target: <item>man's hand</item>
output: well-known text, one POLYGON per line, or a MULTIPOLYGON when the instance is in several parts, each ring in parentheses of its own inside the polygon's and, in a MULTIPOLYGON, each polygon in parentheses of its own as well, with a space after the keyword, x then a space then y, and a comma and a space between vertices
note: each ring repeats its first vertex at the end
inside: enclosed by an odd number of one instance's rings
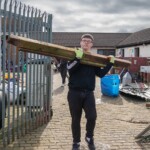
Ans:
POLYGON ((110 63, 113 63, 113 65, 115 61, 115 57, 113 55, 109 55, 108 57, 110 61, 110 63))
POLYGON ((83 50, 80 48, 79 48, 75 50, 76 56, 76 58, 81 59, 82 59, 83 55, 83 50))

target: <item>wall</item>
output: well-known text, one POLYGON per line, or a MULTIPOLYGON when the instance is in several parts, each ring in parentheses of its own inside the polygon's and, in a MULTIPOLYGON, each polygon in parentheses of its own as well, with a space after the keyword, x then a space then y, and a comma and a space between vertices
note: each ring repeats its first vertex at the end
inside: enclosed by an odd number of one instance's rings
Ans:
MULTIPOLYGON (((139 57, 150 57, 150 44, 148 45, 143 45, 134 47, 133 45, 133 47, 121 48, 124 49, 124 57, 134 57, 135 55, 135 51, 133 50, 137 47, 139 47, 139 57)), ((116 56, 119 57, 120 57, 120 51, 122 50, 118 49, 116 51, 116 56)))
POLYGON ((92 48, 91 50, 92 54, 97 54, 97 49, 96 48, 92 48))

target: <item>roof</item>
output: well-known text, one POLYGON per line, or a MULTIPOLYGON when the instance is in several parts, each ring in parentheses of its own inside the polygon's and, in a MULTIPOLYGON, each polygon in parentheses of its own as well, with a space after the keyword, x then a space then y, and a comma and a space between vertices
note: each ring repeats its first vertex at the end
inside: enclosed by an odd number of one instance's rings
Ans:
POLYGON ((135 32, 131 34, 124 40, 117 45, 118 48, 121 47, 135 46, 145 44, 149 44, 150 42, 150 28, 146 28, 148 29, 141 30, 137 32, 135 32))
MULTIPOLYGON (((87 32, 92 35, 93 35, 94 39, 94 47, 111 47, 115 48, 119 42, 120 43, 123 40, 127 38, 131 33, 97 33, 87 32)), ((80 47, 80 40, 82 35, 86 33, 84 32, 53 32, 52 35, 52 43, 64 46, 71 47, 80 47)))

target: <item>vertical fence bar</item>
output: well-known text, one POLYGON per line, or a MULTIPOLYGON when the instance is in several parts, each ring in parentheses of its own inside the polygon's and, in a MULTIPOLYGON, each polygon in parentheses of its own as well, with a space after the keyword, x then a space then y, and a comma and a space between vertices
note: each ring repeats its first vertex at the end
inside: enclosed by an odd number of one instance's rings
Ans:
MULTIPOLYGON (((38 54, 34 54, 34 58, 36 58, 35 67, 34 66, 35 72, 34 70, 35 75, 34 82, 35 80, 35 85, 34 89, 35 93, 34 105, 35 117, 35 122, 34 120, 35 124, 34 123, 35 127, 36 128, 37 128, 37 124, 38 112, 37 110, 38 106, 37 102, 38 100, 38 95, 37 97, 38 91, 38 71, 37 73, 38 69, 38 66, 39 62, 38 58, 38 54)), ((37 19, 38 15, 38 9, 36 8, 35 12, 34 27, 34 38, 37 39, 38 39, 37 34, 38 30, 37 32, 37 21, 38 17, 37 19)))
MULTIPOLYGON (((44 78, 45 82, 45 91, 44 89, 45 93, 45 111, 46 109, 45 114, 45 121, 47 124, 48 120, 48 114, 49 116, 48 111, 49 108, 48 103, 49 105, 48 100, 48 92, 47 94, 48 88, 48 81, 49 73, 49 69, 50 65, 49 67, 50 61, 49 62, 50 58, 51 57, 46 56, 45 55, 46 62, 45 66, 46 64, 45 70, 46 74, 45 72, 45 80, 44 78)), ((45 19, 45 41, 48 42, 48 36, 47 27, 48 15, 46 12, 45 19)))
MULTIPOLYGON (((21 95, 21 106, 22 110, 21 108, 22 114, 21 112, 22 116, 22 122, 21 120, 23 129, 22 135, 26 134, 25 133, 25 117, 26 109, 24 108, 23 110, 23 108, 25 104, 25 97, 26 99, 25 94, 24 92, 26 92, 26 90, 24 91, 24 85, 26 87, 25 83, 24 79, 25 81, 25 75, 26 71, 24 67, 25 67, 25 60, 24 62, 25 58, 25 54, 26 53, 22 52, 22 57, 23 55, 22 62, 22 82, 21 86, 22 92, 20 92, 24 94, 21 95)), ((25 4, 24 6, 23 13, 23 28, 22 35, 25 36, 25 29, 26 25, 25 27, 26 23, 26 16, 25 18, 27 8, 25 4)))
MULTIPOLYGON (((39 76, 40 80, 39 85, 40 89, 39 93, 41 94, 39 94, 40 98, 39 100, 40 106, 40 125, 42 125, 43 121, 43 116, 42 118, 43 115, 42 110, 43 112, 42 107, 43 107, 42 102, 42 88, 41 87, 43 86, 41 80, 42 82, 42 62, 41 58, 42 60, 42 55, 40 55, 40 62, 39 63, 40 67, 40 71, 39 76)), ((42 30, 43 18, 43 13, 40 17, 40 29, 39 29, 41 32, 40 36, 39 37, 40 41, 42 41, 42 30)))
MULTIPOLYGON (((52 107, 52 93, 53 87, 52 82, 53 84, 52 80, 53 81, 52 69, 50 63, 51 65, 51 57, 50 59, 49 69, 48 72, 49 70, 49 75, 47 79, 47 84, 48 82, 47 86, 48 100, 48 109, 49 107, 48 112, 49 115, 48 116, 48 122, 51 118, 53 113, 52 110, 53 112, 52 107)), ((48 42, 52 43, 52 15, 48 14, 48 19, 47 28, 48 38, 48 42)))
MULTIPOLYGON (((36 78, 37 86, 37 91, 36 106, 37 106, 36 111, 38 115, 37 116, 37 124, 36 122, 37 128, 40 124, 40 106, 41 108, 40 104, 40 100, 39 102, 40 94, 39 96, 40 89, 39 91, 40 87, 39 85, 40 71, 40 55, 37 55, 38 63, 36 72, 37 74, 37 80, 36 78)), ((40 24, 41 20, 40 22, 41 18, 40 20, 41 11, 39 10, 38 9, 37 23, 37 40, 40 40, 40 36, 39 38, 40 32, 40 24)))
MULTIPOLYGON (((31 53, 29 53, 29 57, 30 55, 29 60, 29 66, 28 64, 29 69, 28 74, 29 72, 28 76, 29 82, 28 80, 29 92, 28 102, 29 101, 28 103, 29 115, 29 131, 31 131, 31 91, 32 87, 31 82, 31 63, 32 59, 31 61, 32 57, 31 59, 31 53)), ((33 7, 31 12, 33 13, 33 7)), ((30 25, 31 27, 31 22, 30 25)))
MULTIPOLYGON (((44 65, 45 67, 43 68, 45 68, 44 72, 45 70, 44 77, 44 90, 45 96, 44 94, 44 99, 45 103, 44 101, 45 113, 45 121, 47 124, 48 120, 48 101, 46 100, 48 100, 47 85, 47 80, 48 76, 47 71, 48 73, 47 68, 48 70, 48 65, 49 61, 48 63, 48 58, 49 57, 45 56, 45 60, 46 60, 44 65)), ((44 30, 44 34, 45 38, 44 38, 46 42, 48 40, 47 27, 47 21, 48 17, 47 19, 48 16, 46 12, 45 15, 45 21, 44 24, 45 22, 44 30)))
MULTIPOLYGON (((46 114, 45 116, 46 112, 46 108, 45 104, 46 106, 45 100, 46 102, 45 88, 45 72, 46 66, 45 62, 46 56, 42 56, 44 57, 43 66, 43 70, 42 75, 43 73, 42 77, 43 89, 42 94, 43 92, 43 117, 44 115, 43 121, 43 125, 46 121, 46 114)), ((45 26, 46 12, 44 13, 43 22, 43 33, 44 31, 43 35, 43 39, 45 42, 45 36, 46 38, 45 31, 45 26)))
MULTIPOLYGON (((7 60, 8 64, 7 65, 8 79, 8 98, 7 105, 8 115, 8 119, 6 120, 8 120, 7 124, 8 122, 7 131, 7 144, 10 144, 10 115, 11 117, 10 112, 10 91, 13 89, 10 89, 10 46, 8 43, 7 47, 7 51, 6 52, 7 56, 7 60)), ((11 31, 11 27, 12 13, 12 0, 11 1, 9 5, 9 9, 8 24, 8 35, 10 35, 11 31)), ((12 83, 11 85, 13 85, 12 83)))
MULTIPOLYGON (((19 99, 19 90, 20 86, 19 82, 20 78, 20 52, 17 51, 18 56, 17 63, 17 138, 21 137, 20 136, 20 124, 21 126, 20 118, 20 114, 19 99)), ((21 33, 21 14, 22 8, 22 4, 20 1, 19 5, 19 9, 18 24, 18 34, 20 37, 21 33)))
MULTIPOLYGON (((15 119, 16 115, 15 111, 16 107, 15 105, 16 101, 15 96, 16 91, 15 84, 13 84, 13 114, 12 129, 12 141, 16 140, 15 139, 16 127, 16 117, 15 119)), ((19 2, 15 1, 14 11, 14 15, 13 19, 14 21, 13 34, 16 35, 16 31, 17 21, 17 11, 18 3, 19 2)), ((17 47, 13 46, 13 75, 14 79, 13 77, 13 82, 16 83, 15 74, 16 59, 16 48, 17 47)))
MULTIPOLYGON (((37 128, 40 124, 40 118, 39 107, 42 107, 38 104, 40 103, 39 100, 39 73, 40 69, 39 71, 40 63, 40 59, 39 61, 40 57, 41 56, 37 55, 38 62, 37 67, 37 72, 36 70, 37 77, 36 81, 37 85, 37 88, 36 93, 37 91, 36 96, 36 107, 37 105, 36 110, 37 115, 38 113, 36 120, 37 118, 36 124, 37 128)), ((37 24, 37 40, 40 40, 39 36, 40 28, 40 18, 41 12, 39 9, 38 13, 37 24)))
MULTIPOLYGON (((2 76, 2 36, 1 38, 2 34, 2 14, 1 10, 2 0, 0 0, 0 46, 1 44, 0 49, 0 86, 2 85, 1 81, 2 82, 1 78, 2 76)), ((2 112, 3 114, 2 110, 3 112, 2 107, 2 100, 0 99, 0 110, 1 108, 0 113, 1 113, 0 120, 0 130, 2 127, 3 118, 1 117, 3 117, 2 114, 3 116, 2 112)), ((0 146, 2 146, 2 131, 0 131, 0 138, 1 136, 0 142, 0 146)), ((2 88, 0 91, 0 98, 2 98, 3 98, 2 88)))
MULTIPOLYGON (((34 65, 34 54, 32 53, 30 53, 30 60, 31 58, 30 67, 30 80, 31 90, 30 88, 31 92, 30 93, 32 96, 31 95, 32 99, 30 99, 30 104, 31 114, 30 112, 31 118, 30 116, 31 120, 31 129, 33 129, 34 123, 34 114, 33 110, 34 106, 33 105, 34 101, 33 103, 34 99, 34 94, 35 96, 34 89, 34 79, 33 81, 34 76, 32 75, 34 75, 32 69, 33 71, 34 65)), ((33 24, 34 20, 33 19, 35 18, 33 18, 35 10, 32 6, 31 17, 31 25, 30 34, 30 38, 31 38, 35 37, 33 35, 33 24)))
POLYGON ((24 93, 23 89, 24 75, 23 69, 24 63, 24 54, 25 53, 21 52, 21 67, 22 65, 21 70, 21 78, 20 76, 21 80, 21 83, 20 88, 21 86, 20 90, 19 99, 19 103, 21 106, 21 119, 20 117, 21 121, 21 135, 24 135, 24 119, 23 121, 24 117, 24 113, 23 110, 24 100, 23 102, 24 98, 23 100, 24 93))
MULTIPOLYGON (((27 101, 29 101, 29 97, 28 97, 30 89, 31 89, 29 86, 29 81, 28 83, 29 78, 28 73, 29 75, 29 68, 28 70, 29 66, 28 64, 29 58, 28 59, 29 54, 27 52, 26 57, 27 55, 26 66, 26 103, 25 107, 26 111, 25 109, 26 114, 26 118, 25 129, 26 134, 27 133, 29 129, 30 125, 30 115, 28 106, 27 101)), ((27 22, 26 33, 27 35, 25 36, 29 37, 29 24, 30 26, 29 21, 29 16, 31 9, 28 5, 27 10, 27 22)))
POLYGON ((2 66, 3 70, 2 68, 3 74, 3 86, 2 91, 3 89, 3 94, 2 109, 2 128, 3 142, 4 146, 6 146, 5 131, 5 119, 4 119, 6 114, 5 113, 6 109, 5 108, 5 99, 6 101, 5 97, 6 99, 5 94, 5 80, 6 64, 6 37, 5 39, 6 35, 6 17, 7 13, 6 15, 7 7, 7 2, 9 1, 5 0, 4 5, 4 15, 3 20, 4 18, 4 22, 3 25, 4 23, 3 32, 3 39, 2 52, 3 50, 2 55, 3 60, 2 64, 3 62, 3 68, 2 66))
MULTIPOLYGON (((37 55, 38 54, 33 54, 34 61, 33 62, 33 128, 35 128, 35 119, 36 121, 35 117, 36 118, 35 114, 36 115, 35 109, 36 107, 35 103, 36 99, 36 73, 35 75, 37 64, 38 66, 38 61, 36 57, 37 55)), ((35 11, 33 23, 34 27, 33 25, 34 29, 33 30, 33 35, 32 35, 35 40, 36 38, 36 33, 37 35, 36 30, 36 23, 37 13, 37 9, 36 7, 35 11)))
MULTIPOLYGON (((1 64, 2 60, 2 37, 1 39, 2 32, 2 28, 1 30, 2 26, 2 19, 1 15, 2 17, 1 7, 2 1, 0 0, 0 46, 1 44, 0 49, 0 87, 2 83, 1 84, 2 80, 1 81, 2 73, 2 62, 1 64)), ((0 108, 1 109, 0 112, 1 113, 0 120, 0 130, 2 127, 2 119, 3 121, 2 115, 3 111, 2 113, 2 102, 0 98, 0 108)), ((2 97, 2 90, 0 90, 0 97, 1 99, 2 97)), ((2 144, 2 140, 0 138, 0 146, 2 144)), ((0 132, 0 136, 2 136, 1 130, 0 132)))
MULTIPOLYGON (((40 88, 41 86, 40 91, 40 95, 41 93, 40 98, 40 104, 41 108, 40 106, 41 111, 40 109, 41 113, 41 125, 45 124, 44 123, 44 95, 43 97, 44 93, 43 91, 44 85, 43 79, 44 73, 43 74, 44 68, 44 56, 42 55, 40 55, 40 71, 41 69, 40 76, 40 88)), ((43 28, 44 24, 43 21, 44 23, 44 19, 45 11, 42 15, 41 30, 41 40, 45 39, 44 38, 43 28)))

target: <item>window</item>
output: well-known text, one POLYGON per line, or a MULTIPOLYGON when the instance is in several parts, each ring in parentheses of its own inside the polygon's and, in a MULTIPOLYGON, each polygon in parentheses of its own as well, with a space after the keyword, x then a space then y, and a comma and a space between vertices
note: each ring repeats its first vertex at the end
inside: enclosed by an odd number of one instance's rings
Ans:
POLYGON ((97 54, 104 55, 104 54, 103 50, 97 50, 97 54))
POLYGON ((110 49, 112 50, 104 50, 98 49, 97 52, 97 54, 109 56, 107 55, 115 55, 115 50, 110 49))
POLYGON ((139 47, 136 47, 134 50, 134 55, 135 57, 139 57, 139 47))

